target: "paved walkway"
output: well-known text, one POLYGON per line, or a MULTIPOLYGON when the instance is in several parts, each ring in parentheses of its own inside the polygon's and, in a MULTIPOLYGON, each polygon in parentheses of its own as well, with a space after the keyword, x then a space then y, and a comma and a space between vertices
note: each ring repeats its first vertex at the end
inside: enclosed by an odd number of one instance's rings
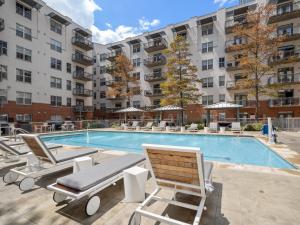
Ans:
MULTIPOLYGON (((271 173, 255 172, 246 171, 241 169, 230 169, 223 166, 215 166, 213 173, 213 179, 216 190, 207 200, 207 210, 202 216, 201 224, 214 225, 298 225, 300 220, 300 176, 290 175, 280 175, 271 173)), ((64 204, 57 206, 52 200, 52 193, 46 189, 46 186, 54 182, 58 176, 63 176, 71 171, 64 172, 38 181, 35 189, 26 193, 21 193, 16 184, 6 185, 0 180, 0 225, 25 225, 39 224, 43 225, 68 224, 127 225, 131 215, 138 204, 134 203, 129 204, 121 202, 124 197, 123 185, 122 181, 118 182, 116 186, 111 186, 99 193, 101 197, 101 208, 98 213, 91 217, 86 217, 84 213, 85 198, 81 202, 75 201, 68 205, 64 204)), ((167 206, 163 204, 154 203, 150 206, 150 210, 165 214, 173 218, 182 219, 187 222, 191 222, 193 211, 185 210, 181 209, 183 208, 167 206)), ((154 190, 154 183, 151 178, 147 183, 147 194, 154 190)), ((147 225, 155 224, 155 222, 143 219, 141 223, 147 225)), ((114 156, 102 153, 99 158, 99 162, 103 158, 114 156)), ((184 199, 188 201, 194 201, 197 199, 184 199)), ((173 193, 163 193, 163 195, 169 195, 173 193)))
POLYGON ((300 132, 285 132, 283 131, 278 133, 278 141, 284 144, 288 145, 288 146, 291 150, 299 153, 300 155, 300 132))

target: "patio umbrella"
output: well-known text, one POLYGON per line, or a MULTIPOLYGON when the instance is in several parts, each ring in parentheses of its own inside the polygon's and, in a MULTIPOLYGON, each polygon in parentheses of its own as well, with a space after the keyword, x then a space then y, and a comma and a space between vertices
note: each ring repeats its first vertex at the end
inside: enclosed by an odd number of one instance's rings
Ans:
POLYGON ((138 109, 134 107, 127 107, 129 108, 122 109, 115 112, 116 113, 124 113, 125 123, 127 120, 127 113, 133 113, 144 112, 144 110, 138 109))
POLYGON ((178 106, 172 105, 167 105, 169 106, 165 106, 154 109, 153 111, 160 112, 160 120, 162 120, 162 113, 165 111, 181 111, 184 109, 178 106))

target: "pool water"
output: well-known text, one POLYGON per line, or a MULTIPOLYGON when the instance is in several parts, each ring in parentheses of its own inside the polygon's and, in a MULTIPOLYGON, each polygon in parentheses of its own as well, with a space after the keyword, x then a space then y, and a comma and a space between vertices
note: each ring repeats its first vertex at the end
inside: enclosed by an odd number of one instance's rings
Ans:
POLYGON ((119 150, 128 152, 141 153, 143 151, 141 146, 143 143, 180 146, 197 147, 202 151, 206 160, 240 164, 246 164, 270 167, 293 169, 294 167, 258 140, 252 137, 240 137, 216 135, 178 134, 139 133, 135 132, 115 132, 93 131, 87 132, 79 132, 71 135, 45 136, 41 138, 47 143, 93 147, 110 150, 119 150))

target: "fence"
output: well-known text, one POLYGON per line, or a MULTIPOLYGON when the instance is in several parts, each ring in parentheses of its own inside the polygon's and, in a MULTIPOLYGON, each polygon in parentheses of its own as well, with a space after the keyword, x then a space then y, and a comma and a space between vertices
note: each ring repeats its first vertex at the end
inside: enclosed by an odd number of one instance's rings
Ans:
POLYGON ((298 117, 294 117, 292 118, 274 118, 273 121, 272 120, 274 126, 279 128, 280 130, 293 131, 300 131, 300 118, 298 117))

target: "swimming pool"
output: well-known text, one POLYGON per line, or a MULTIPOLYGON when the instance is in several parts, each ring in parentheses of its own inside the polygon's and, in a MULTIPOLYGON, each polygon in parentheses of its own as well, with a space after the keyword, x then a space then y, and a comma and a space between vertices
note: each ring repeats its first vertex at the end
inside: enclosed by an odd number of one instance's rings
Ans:
POLYGON ((294 167, 266 146, 256 139, 252 137, 236 137, 232 136, 210 135, 184 134, 168 134, 133 132, 121 132, 99 131, 90 131, 88 132, 79 132, 71 135, 43 136, 42 139, 47 143, 81 146, 94 147, 111 150, 119 150, 129 152, 136 152, 141 153, 142 149, 141 145, 144 143, 153 144, 196 147, 200 147, 205 159, 208 160, 240 164, 246 164, 270 167, 293 169, 294 167))

